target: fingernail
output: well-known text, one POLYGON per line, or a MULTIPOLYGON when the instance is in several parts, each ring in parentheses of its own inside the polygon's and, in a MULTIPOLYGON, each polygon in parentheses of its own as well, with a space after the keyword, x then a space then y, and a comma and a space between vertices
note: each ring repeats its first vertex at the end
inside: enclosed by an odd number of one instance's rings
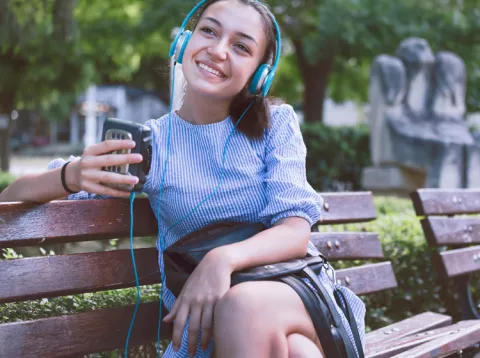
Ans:
POLYGON ((129 146, 133 146, 133 148, 136 144, 136 142, 134 141, 129 141, 128 144, 129 146))
POLYGON ((140 154, 134 154, 134 159, 137 160, 142 160, 142 155, 140 154))
POLYGON ((131 180, 132 185, 133 184, 137 184, 139 180, 139 178, 137 177, 132 177, 131 180))

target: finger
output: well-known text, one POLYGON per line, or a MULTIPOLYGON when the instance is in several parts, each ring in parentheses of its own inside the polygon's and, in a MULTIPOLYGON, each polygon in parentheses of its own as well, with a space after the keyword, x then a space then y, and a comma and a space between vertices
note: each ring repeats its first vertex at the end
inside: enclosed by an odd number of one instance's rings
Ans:
POLYGON ((134 185, 138 183, 139 179, 137 176, 127 175, 110 172, 102 170, 97 170, 91 169, 93 170, 87 170, 82 172, 84 180, 96 183, 122 184, 129 185, 134 185))
POLYGON ((142 155, 137 153, 131 154, 109 154, 94 156, 86 156, 81 159, 83 159, 82 164, 84 168, 99 168, 111 166, 139 163, 143 161, 142 155))
POLYGON ((89 182, 85 182, 87 183, 82 184, 83 189, 88 192, 91 193, 108 196, 112 197, 127 198, 131 195, 129 194, 131 193, 120 190, 119 190, 104 186, 100 184, 89 182))
POLYGON ((172 322, 175 317, 177 313, 178 308, 180 307, 180 303, 182 299, 182 295, 181 292, 179 296, 175 301, 171 311, 165 316, 164 321, 167 322, 172 322))
POLYGON ((179 308, 174 321, 173 326, 172 340, 174 351, 178 351, 181 345, 183 332, 185 328, 186 320, 187 320, 190 308, 187 304, 182 304, 179 308))
POLYGON ((129 140, 106 140, 99 143, 94 144, 86 148, 83 153, 85 155, 91 155, 95 156, 108 153, 115 150, 128 149, 134 148, 136 144, 135 141, 129 140))
POLYGON ((208 347, 209 342, 212 336, 213 326, 213 314, 214 304, 206 304, 203 308, 202 316, 201 321, 201 349, 205 351, 208 347))
POLYGON ((196 348, 200 326, 200 323, 202 315, 202 306, 195 306, 192 310, 190 316, 188 326, 188 352, 190 356, 194 356, 196 352, 196 348))

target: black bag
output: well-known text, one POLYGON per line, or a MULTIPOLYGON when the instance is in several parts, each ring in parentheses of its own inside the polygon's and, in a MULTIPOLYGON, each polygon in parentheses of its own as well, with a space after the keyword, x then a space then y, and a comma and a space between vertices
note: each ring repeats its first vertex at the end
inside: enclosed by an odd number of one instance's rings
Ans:
MULTIPOLYGON (((325 354, 327 358, 364 358, 364 355, 356 323, 350 308, 341 291, 334 288, 335 300, 344 313, 349 323, 353 333, 358 356, 349 337, 334 303, 330 296, 317 277, 321 270, 330 270, 327 260, 322 254, 273 264, 254 267, 233 273, 231 279, 232 286, 246 281, 265 280, 275 280, 283 282, 290 286, 298 293, 311 317, 325 354), (315 290, 303 280, 308 278, 315 290)), ((164 253, 166 280, 167 286, 177 298, 190 274, 209 251, 217 247, 231 244, 248 239, 266 228, 261 224, 220 223, 209 226, 186 236, 167 248, 164 253)))

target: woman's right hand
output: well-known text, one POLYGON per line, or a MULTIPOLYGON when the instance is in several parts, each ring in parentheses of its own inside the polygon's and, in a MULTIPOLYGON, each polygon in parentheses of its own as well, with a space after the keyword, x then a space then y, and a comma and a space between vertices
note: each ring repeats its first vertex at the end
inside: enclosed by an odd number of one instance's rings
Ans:
POLYGON ((143 159, 141 154, 109 154, 114 150, 131 149, 135 147, 135 142, 130 140, 107 140, 85 148, 80 160, 74 161, 67 166, 66 171, 66 179, 67 185, 71 190, 78 191, 82 190, 93 194, 97 194, 114 197, 128 197, 131 193, 103 185, 106 183, 111 184, 120 184, 134 186, 138 181, 139 177, 110 172, 102 170, 103 167, 140 163, 143 159))

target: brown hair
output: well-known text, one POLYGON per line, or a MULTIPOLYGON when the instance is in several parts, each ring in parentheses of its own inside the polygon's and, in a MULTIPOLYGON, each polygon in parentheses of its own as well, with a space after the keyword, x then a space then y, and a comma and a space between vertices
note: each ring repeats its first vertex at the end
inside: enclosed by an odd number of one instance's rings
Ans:
MULTIPOLYGON (((236 95, 230 105, 229 114, 234 124, 236 124, 238 120, 248 106, 253 100, 253 103, 236 128, 246 135, 251 138, 262 138, 265 129, 270 125, 270 111, 269 100, 259 95, 252 95, 249 91, 248 87, 251 81, 249 81, 246 88, 236 95)), ((236 0, 240 3, 251 6, 260 14, 264 23, 267 40, 267 46, 266 51, 261 63, 273 64, 276 50, 276 32, 272 17, 273 16, 267 5, 257 0, 236 0)), ((199 10, 197 16, 193 17, 192 22, 192 27, 194 30, 205 10, 211 5, 217 2, 226 0, 209 0, 199 10)))

